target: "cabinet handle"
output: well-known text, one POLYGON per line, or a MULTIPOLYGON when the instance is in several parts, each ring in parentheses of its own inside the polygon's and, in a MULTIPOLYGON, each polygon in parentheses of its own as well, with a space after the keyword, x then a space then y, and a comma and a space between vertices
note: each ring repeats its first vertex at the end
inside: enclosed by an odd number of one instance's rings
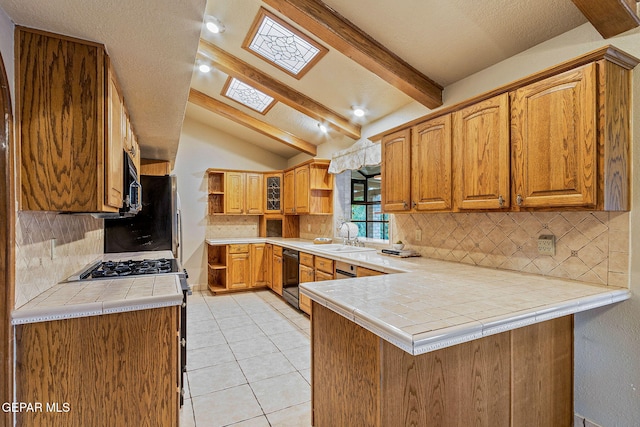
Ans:
POLYGON ((412 208, 416 208, 417 204, 415 201, 412 201, 412 208))
POLYGON ((408 205, 406 201, 403 201, 403 206, 405 209, 409 206, 408 205))
POLYGON ((523 197, 519 194, 518 193, 516 200, 516 202, 518 206, 522 206, 523 201, 523 197))
POLYGON ((504 206, 504 198, 500 195, 499 194, 498 200, 499 206, 502 207, 504 206))
POLYGON ((183 340, 182 338, 180 342, 182 346, 182 347, 186 347, 186 341, 183 337, 183 340))

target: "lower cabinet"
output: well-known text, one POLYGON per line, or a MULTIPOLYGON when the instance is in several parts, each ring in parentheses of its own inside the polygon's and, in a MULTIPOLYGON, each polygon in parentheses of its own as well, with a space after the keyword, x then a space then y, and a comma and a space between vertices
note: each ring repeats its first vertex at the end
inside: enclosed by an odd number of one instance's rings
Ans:
POLYGON ((273 246, 272 281, 272 290, 278 295, 282 296, 283 282, 283 269, 282 246, 273 246))
MULTIPOLYGON (((314 256, 312 255, 300 252, 299 279, 299 283, 311 282, 315 281, 314 256)), ((301 293, 299 295, 299 308, 304 312, 311 315, 311 300, 306 296, 301 293)))
POLYGON ((382 275, 386 273, 358 266, 356 269, 356 273, 357 277, 367 277, 371 276, 382 275))
POLYGON ((16 414, 16 426, 178 426, 179 410, 179 321, 179 306, 159 308, 27 324, 16 326, 16 368, 15 395, 16 402, 42 403, 42 411, 23 411, 16 414))
POLYGON ((268 281, 270 281, 271 267, 267 261, 267 245, 263 243, 250 244, 208 245, 208 288, 214 294, 268 286, 268 281))

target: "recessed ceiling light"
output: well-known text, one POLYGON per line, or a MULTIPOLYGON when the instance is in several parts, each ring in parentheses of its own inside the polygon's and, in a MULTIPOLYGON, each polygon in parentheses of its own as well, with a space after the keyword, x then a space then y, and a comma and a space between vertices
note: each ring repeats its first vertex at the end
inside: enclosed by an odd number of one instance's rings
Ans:
POLYGON ((328 132, 328 128, 323 124, 321 123, 317 123, 317 125, 319 128, 321 132, 326 133, 328 132))
POLYGON ((207 16, 205 19, 205 26, 209 32, 216 34, 225 32, 225 27, 220 20, 212 16, 207 16))
POLYGON ((354 116, 359 117, 363 117, 366 113, 366 111, 361 107, 356 106, 352 106, 352 109, 354 116))
POLYGON ((200 63, 198 67, 198 70, 202 73, 207 73, 211 71, 211 66, 208 64, 204 63, 200 63))

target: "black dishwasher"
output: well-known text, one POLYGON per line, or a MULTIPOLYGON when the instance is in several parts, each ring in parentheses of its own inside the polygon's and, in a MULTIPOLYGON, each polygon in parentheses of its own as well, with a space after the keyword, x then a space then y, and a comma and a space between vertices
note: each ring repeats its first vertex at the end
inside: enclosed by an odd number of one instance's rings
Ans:
POLYGON ((297 309, 299 309, 299 252, 291 249, 283 249, 283 291, 282 296, 288 303, 297 309))

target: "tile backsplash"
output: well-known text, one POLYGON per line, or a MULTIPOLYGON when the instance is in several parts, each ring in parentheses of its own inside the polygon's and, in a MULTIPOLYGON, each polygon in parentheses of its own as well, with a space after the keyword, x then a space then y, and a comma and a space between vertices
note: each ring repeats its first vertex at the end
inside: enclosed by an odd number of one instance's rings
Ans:
POLYGON ((426 257, 496 268, 578 280, 590 283, 628 287, 629 269, 629 214, 625 212, 571 212, 465 213, 443 213, 394 215, 392 223, 393 241, 401 240, 409 247, 426 257), (538 236, 553 234, 556 239, 556 252, 554 256, 540 255, 537 249, 538 236))
POLYGON ((259 236, 259 216, 229 215, 210 215, 206 217, 207 223, 205 239, 235 237, 255 237, 259 236))
POLYGON ((21 211, 17 213, 16 234, 16 261, 15 306, 18 308, 62 280, 81 270, 86 265, 100 257, 103 252, 104 243, 103 220, 94 218, 88 215, 66 215, 49 212, 31 212, 21 211))

